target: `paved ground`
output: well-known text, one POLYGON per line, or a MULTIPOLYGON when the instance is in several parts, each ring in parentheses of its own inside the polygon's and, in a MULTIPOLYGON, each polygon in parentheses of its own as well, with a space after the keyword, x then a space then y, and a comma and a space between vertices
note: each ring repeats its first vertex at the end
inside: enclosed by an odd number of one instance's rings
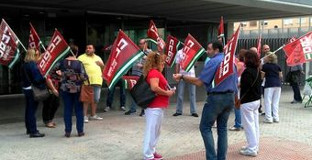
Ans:
MULTIPOLYGON (((126 116, 120 111, 114 111, 107 113, 100 113, 99 115, 105 118, 103 121, 92 121, 85 125, 86 137, 76 137, 75 129, 71 138, 65 138, 63 135, 64 125, 61 118, 56 118, 57 128, 53 129, 44 128, 40 120, 38 123, 40 132, 46 133, 46 137, 37 139, 31 139, 26 136, 23 122, 4 124, 0 125, 0 160, 14 160, 18 159, 33 160, 41 159, 50 160, 63 160, 82 159, 95 160, 99 159, 110 160, 137 160, 142 159, 142 149, 144 126, 144 118, 140 117, 136 115, 126 116)), ((261 132, 260 151, 259 155, 256 159, 276 160, 277 159, 285 160, 296 159, 312 159, 310 155, 312 151, 312 129, 311 120, 312 108, 304 108, 303 105, 292 105, 289 103, 292 99, 292 93, 288 91, 283 91, 280 106, 280 123, 276 124, 266 124, 262 123, 263 117, 260 118, 260 128, 261 132)), ((183 159, 187 160, 196 159, 200 160, 204 159, 204 147, 198 127, 200 118, 195 118, 188 115, 189 108, 185 104, 185 115, 177 117, 170 116, 174 113, 174 104, 166 112, 166 116, 163 125, 158 150, 166 159, 177 160, 183 159)), ((252 159, 243 157, 238 154, 238 149, 245 144, 245 137, 244 132, 229 132, 229 148, 228 159, 252 159)), ((232 113, 229 122, 229 126, 233 125, 233 115, 232 113)), ((198 104, 199 113, 201 113, 203 102, 198 104)))

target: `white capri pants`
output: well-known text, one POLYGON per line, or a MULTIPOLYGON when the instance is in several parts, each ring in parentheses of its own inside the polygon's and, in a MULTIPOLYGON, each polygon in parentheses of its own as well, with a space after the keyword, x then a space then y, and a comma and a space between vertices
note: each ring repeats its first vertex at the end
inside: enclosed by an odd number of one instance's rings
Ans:
POLYGON ((164 115, 164 109, 162 108, 148 108, 146 109, 145 110, 145 114, 146 124, 143 148, 144 159, 153 159, 154 157, 154 155, 153 155, 156 151, 156 146, 159 139, 161 126, 164 115))
POLYGON ((244 129, 247 141, 247 149, 248 149, 254 152, 258 152, 259 146, 259 135, 260 137, 259 128, 259 114, 258 109, 260 105, 260 100, 257 100, 252 102, 241 104, 240 111, 241 109, 241 116, 242 122, 244 129))

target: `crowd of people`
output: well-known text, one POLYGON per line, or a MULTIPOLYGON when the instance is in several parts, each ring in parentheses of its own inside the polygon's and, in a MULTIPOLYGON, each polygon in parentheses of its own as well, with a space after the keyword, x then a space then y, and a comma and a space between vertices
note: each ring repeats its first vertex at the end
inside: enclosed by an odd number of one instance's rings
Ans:
MULTIPOLYGON (((188 73, 181 68, 180 63, 185 56, 182 50, 177 51, 175 72, 173 77, 178 83, 176 111, 172 116, 179 116, 183 114, 183 100, 186 85, 188 90, 190 105, 190 116, 198 117, 196 102, 196 86, 204 86, 207 94, 206 102, 203 108, 199 127, 206 150, 206 159, 213 160, 219 160, 226 159, 227 149, 227 131, 239 131, 244 130, 246 137, 247 145, 242 147, 239 153, 248 156, 257 156, 259 149, 259 113, 262 113, 261 97, 263 93, 264 104, 265 123, 279 123, 279 101, 281 93, 281 84, 283 77, 281 68, 277 62, 277 56, 270 49, 268 45, 263 46, 263 58, 259 57, 254 48, 240 50, 235 63, 234 73, 217 86, 213 85, 214 76, 224 57, 222 42, 217 41, 207 44, 207 59, 200 74, 196 76, 194 66, 188 73), (230 114, 234 108, 235 122, 233 127, 228 128, 227 124, 230 114), (218 141, 217 150, 215 147, 212 130, 216 122, 218 141)), ((78 56, 78 46, 71 45, 72 53, 58 63, 45 79, 41 74, 36 64, 40 56, 39 51, 32 48, 28 49, 21 70, 23 80, 22 85, 26 101, 25 119, 26 133, 32 138, 46 136, 37 130, 35 113, 40 102, 35 100, 32 87, 50 90, 50 96, 43 101, 42 119, 46 127, 55 128, 54 116, 62 98, 64 109, 65 137, 71 137, 72 129, 72 114, 75 110, 77 135, 80 137, 85 135, 84 124, 92 120, 103 120, 97 114, 97 105, 101 98, 101 90, 103 82, 102 71, 105 65, 101 58, 95 54, 94 45, 87 45, 84 54, 78 56), (89 106, 91 106, 91 112, 88 117, 89 106)), ((143 148, 144 159, 158 160, 163 158, 156 150, 165 109, 169 106, 169 98, 175 94, 175 90, 169 87, 166 78, 162 73, 165 67, 165 55, 149 49, 145 39, 139 40, 139 46, 145 55, 135 63, 129 75, 143 76, 153 92, 157 95, 145 110, 141 109, 140 117, 145 115, 146 123, 143 148)), ((300 76, 303 72, 302 65, 291 67, 286 79, 290 82, 294 92, 294 99, 291 103, 301 103, 302 99, 299 88, 300 76)), ((117 83, 120 88, 120 109, 124 111, 126 116, 136 113, 138 107, 132 97, 128 97, 131 102, 128 111, 126 105, 126 93, 124 84, 121 80, 117 83)), ((108 91, 106 105, 103 111, 108 112, 112 107, 115 88, 108 91)))

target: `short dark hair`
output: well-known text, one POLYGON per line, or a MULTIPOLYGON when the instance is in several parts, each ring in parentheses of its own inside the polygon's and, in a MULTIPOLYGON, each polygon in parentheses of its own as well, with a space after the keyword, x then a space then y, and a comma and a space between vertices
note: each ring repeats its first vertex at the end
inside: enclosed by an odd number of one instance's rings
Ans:
POLYGON ((212 46, 213 50, 219 49, 219 52, 223 52, 223 44, 221 42, 217 41, 216 41, 212 43, 212 46))
POLYGON ((87 44, 86 47, 90 45, 91 46, 92 46, 94 50, 95 48, 96 47, 92 44, 87 44))
POLYGON ((244 57, 245 53, 249 50, 244 49, 241 49, 239 52, 238 57, 239 61, 244 62, 244 57))
POLYGON ((260 60, 256 52, 255 52, 251 50, 247 50, 247 52, 245 52, 244 57, 245 58, 244 62, 246 66, 247 67, 258 68, 260 65, 260 60))

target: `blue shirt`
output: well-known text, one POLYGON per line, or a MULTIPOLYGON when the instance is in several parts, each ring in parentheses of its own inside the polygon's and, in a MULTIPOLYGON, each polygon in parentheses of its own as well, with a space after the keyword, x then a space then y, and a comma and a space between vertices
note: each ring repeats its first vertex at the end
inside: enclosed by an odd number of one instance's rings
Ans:
POLYGON ((281 72, 281 68, 276 64, 271 63, 267 63, 263 65, 262 70, 264 73, 265 71, 265 84, 264 88, 273 87, 281 87, 281 80, 279 76, 280 72, 281 72))
POLYGON ((24 88, 26 88, 32 85, 34 85, 39 88, 42 89, 46 88, 45 79, 41 74, 38 68, 36 63, 32 61, 31 62, 27 62, 23 64, 21 68, 22 86, 24 88))
POLYGON ((213 87, 212 85, 215 75, 216 72, 224 58, 224 53, 218 53, 209 60, 202 71, 199 78, 204 84, 206 88, 207 93, 216 92, 224 92, 231 91, 237 93, 237 86, 238 82, 237 73, 236 67, 234 67, 234 74, 230 75, 228 78, 223 81, 217 86, 213 87))

